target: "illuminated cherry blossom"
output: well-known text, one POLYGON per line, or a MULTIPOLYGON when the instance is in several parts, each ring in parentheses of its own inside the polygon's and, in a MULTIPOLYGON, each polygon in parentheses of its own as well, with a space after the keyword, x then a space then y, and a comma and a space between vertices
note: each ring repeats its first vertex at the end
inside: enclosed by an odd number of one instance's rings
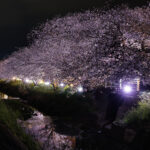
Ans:
POLYGON ((146 52, 143 44, 145 40, 150 39, 150 6, 138 8, 130 9, 124 6, 124 7, 117 8, 106 11, 101 10, 87 11, 83 13, 74 13, 61 18, 55 18, 50 20, 33 30, 30 36, 33 40, 29 46, 21 49, 0 63, 0 78, 11 78, 15 76, 22 78, 28 77, 35 80, 42 79, 49 81, 65 82, 64 83, 81 85, 92 88, 100 85, 106 82, 111 84, 118 81, 122 78, 131 78, 140 77, 143 81, 147 81, 149 79, 150 71, 150 55, 146 52))

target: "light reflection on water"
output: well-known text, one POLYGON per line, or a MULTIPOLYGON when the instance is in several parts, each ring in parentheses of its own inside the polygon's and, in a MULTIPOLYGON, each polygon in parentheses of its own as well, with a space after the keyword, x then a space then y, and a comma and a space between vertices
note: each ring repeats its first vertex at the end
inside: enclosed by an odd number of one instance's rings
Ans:
POLYGON ((43 150, 72 150, 75 146, 75 137, 68 136, 66 135, 62 135, 58 133, 55 132, 55 129, 52 122, 51 118, 47 116, 45 116, 41 113, 37 111, 35 111, 33 116, 29 119, 25 121, 18 121, 28 134, 30 134, 33 138, 39 142, 43 150))

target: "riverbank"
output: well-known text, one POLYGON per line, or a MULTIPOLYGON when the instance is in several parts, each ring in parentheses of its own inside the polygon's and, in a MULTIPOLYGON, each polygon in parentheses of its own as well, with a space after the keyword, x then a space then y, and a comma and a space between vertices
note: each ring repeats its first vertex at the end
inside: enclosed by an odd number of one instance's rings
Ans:
POLYGON ((33 140, 31 136, 27 135, 23 129, 18 125, 17 120, 18 119, 27 119, 32 113, 31 109, 25 105, 19 102, 12 100, 14 101, 8 100, 10 101, 6 101, 0 100, 0 149, 7 150, 40 150, 40 147, 38 143, 33 140))
MULTIPOLYGON (((99 88, 99 94, 97 93, 96 100, 88 100, 85 94, 81 95, 69 95, 68 91, 63 91, 66 93, 56 91, 50 92, 48 88, 42 86, 34 88, 34 85, 27 85, 10 83, 5 81, 6 82, 2 82, 0 89, 7 92, 5 93, 10 94, 20 97, 24 97, 27 99, 21 100, 22 99, 14 100, 7 100, 1 101, 1 105, 3 112, 0 113, 2 115, 0 119, 7 125, 6 127, 11 130, 13 136, 16 135, 19 137, 19 141, 22 137, 22 128, 20 131, 16 125, 16 120, 21 120, 17 122, 24 130, 29 135, 36 141, 41 145, 44 150, 73 150, 97 150, 101 149, 106 150, 142 150, 149 146, 150 130, 150 93, 147 91, 143 92, 137 97, 138 99, 129 98, 125 99, 119 98, 119 95, 112 93, 111 89, 99 88), (91 115, 94 112, 96 116, 101 116, 98 121, 91 115), (106 114, 108 114, 107 122, 103 123, 106 114), (114 118, 117 112, 118 110, 118 116, 123 116, 121 117, 114 118), (92 106, 97 106, 94 110, 92 106), (92 103, 91 108, 89 106, 90 103, 92 103), (35 113, 37 108, 38 112, 35 113), (81 114, 86 114, 85 116, 81 114), (81 108, 85 108, 81 110, 81 108)), ((23 139, 23 144, 25 142, 30 143, 30 139, 29 141, 23 139)), ((30 144, 33 150, 35 145, 30 144)))

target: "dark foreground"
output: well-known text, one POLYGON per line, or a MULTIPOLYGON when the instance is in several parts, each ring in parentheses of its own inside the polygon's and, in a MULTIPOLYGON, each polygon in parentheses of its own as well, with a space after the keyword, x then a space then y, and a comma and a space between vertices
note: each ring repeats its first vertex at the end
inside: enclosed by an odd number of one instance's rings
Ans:
POLYGON ((35 108, 41 111, 46 115, 52 116, 52 118, 56 128, 55 127, 56 132, 57 132, 75 137, 73 142, 74 142, 72 149, 76 149, 77 150, 81 149, 86 150, 97 150, 101 149, 106 150, 142 150, 150 148, 149 144, 150 132, 150 109, 149 102, 143 102, 138 106, 139 99, 135 100, 133 99, 131 102, 127 101, 120 102, 121 98, 118 99, 118 95, 112 94, 110 90, 101 88, 99 94, 97 92, 97 95, 93 101, 92 106, 90 100, 85 102, 81 105, 79 101, 85 100, 86 97, 82 98, 80 97, 81 95, 74 96, 72 101, 68 97, 69 103, 65 101, 65 98, 66 95, 61 95, 57 94, 49 99, 47 97, 54 95, 46 95, 42 92, 37 95, 36 91, 31 91, 31 87, 20 85, 15 85, 11 83, 5 82, 1 82, 0 91, 7 93, 8 95, 15 96, 23 98, 23 100, 5 100, 0 102, 1 110, 6 106, 5 111, 1 112, 0 119, 0 149, 9 150, 40 149, 40 146, 30 137, 26 137, 24 131, 14 125, 17 118, 24 120, 26 120, 31 117, 33 112, 32 109, 35 108), (130 111, 133 106, 138 108, 128 115, 126 115, 127 111, 130 111), (115 100, 110 102, 110 97, 115 100), (72 112, 72 110, 76 111, 79 110, 78 112, 72 112), (72 107, 70 109, 69 107, 71 103, 72 107), (14 115, 9 116, 8 114, 14 114, 14 115), (92 109, 89 109, 90 104, 92 109), (76 109, 71 109, 75 106, 76 109), (126 113, 123 116, 122 113, 126 113), (60 99, 64 101, 60 101, 60 99), (6 113, 7 115, 3 115, 6 113))

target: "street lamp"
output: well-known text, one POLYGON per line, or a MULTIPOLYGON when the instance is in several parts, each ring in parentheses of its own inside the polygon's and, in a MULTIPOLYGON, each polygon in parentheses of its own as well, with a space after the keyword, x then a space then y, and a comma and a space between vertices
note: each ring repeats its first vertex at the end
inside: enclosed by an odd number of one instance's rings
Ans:
POLYGON ((77 89, 78 92, 82 93, 83 91, 83 87, 79 86, 77 89))
POLYGON ((133 90, 131 86, 130 85, 126 85, 123 87, 123 91, 126 93, 131 93, 133 90))
POLYGON ((60 83, 60 87, 64 87, 66 85, 64 83, 60 83))
POLYGON ((45 82, 44 84, 48 86, 49 84, 50 86, 50 82, 45 82))

